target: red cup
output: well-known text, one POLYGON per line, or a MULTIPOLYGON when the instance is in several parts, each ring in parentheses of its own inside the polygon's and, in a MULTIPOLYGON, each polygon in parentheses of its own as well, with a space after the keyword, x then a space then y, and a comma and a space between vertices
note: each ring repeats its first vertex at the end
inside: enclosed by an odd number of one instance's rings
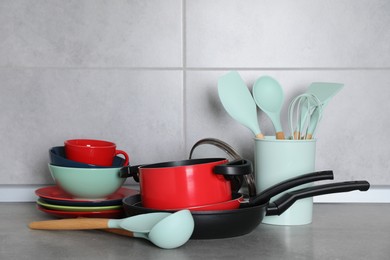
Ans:
POLYGON ((100 140, 86 139, 74 139, 70 140, 66 140, 64 143, 65 151, 66 158, 77 162, 91 164, 99 166, 112 166, 115 155, 122 155, 125 157, 125 161, 124 165, 128 165, 129 161, 129 157, 127 153, 121 150, 116 150, 116 144, 112 142, 100 140))

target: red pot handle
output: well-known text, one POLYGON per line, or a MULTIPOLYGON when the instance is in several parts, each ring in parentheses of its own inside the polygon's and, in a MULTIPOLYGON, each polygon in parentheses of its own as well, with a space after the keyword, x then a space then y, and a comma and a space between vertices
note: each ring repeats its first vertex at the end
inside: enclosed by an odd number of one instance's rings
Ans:
MULTIPOLYGON (((226 178, 231 179, 232 177, 239 176, 249 175, 253 173, 253 169, 252 162, 244 159, 235 160, 228 163, 215 166, 213 169, 214 174, 224 175, 226 178)), ((119 173, 119 177, 124 178, 133 177, 136 182, 139 182, 139 175, 138 168, 143 165, 138 165, 132 166, 128 165, 121 168, 119 173)))
POLYGON ((124 178, 133 177, 133 179, 137 182, 139 182, 139 177, 138 168, 143 165, 138 165, 132 166, 128 165, 121 168, 119 172, 119 176, 120 178, 124 178))
POLYGON ((253 169, 252 162, 248 160, 244 159, 238 159, 240 160, 235 160, 225 164, 218 165, 213 168, 213 172, 216 174, 225 175, 223 176, 228 177, 241 176, 251 174, 253 173, 253 169))

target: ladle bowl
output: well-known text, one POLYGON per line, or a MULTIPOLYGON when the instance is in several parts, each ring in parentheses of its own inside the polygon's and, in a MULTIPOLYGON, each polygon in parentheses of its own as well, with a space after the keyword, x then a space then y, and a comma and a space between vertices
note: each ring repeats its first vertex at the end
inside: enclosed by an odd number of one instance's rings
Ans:
POLYGON ((145 238, 149 240, 154 244, 161 248, 170 249, 176 248, 181 246, 187 242, 190 238, 193 232, 194 228, 194 221, 190 211, 186 210, 182 210, 175 213, 170 216, 165 218, 156 224, 149 233, 140 233, 145 238))
POLYGON ((285 139, 280 120, 280 112, 282 108, 284 100, 284 94, 282 89, 280 85, 276 80, 271 77, 267 76, 262 76, 254 82, 253 91, 253 96, 255 101, 257 105, 262 111, 266 113, 271 120, 275 128, 276 134, 276 139, 285 139))

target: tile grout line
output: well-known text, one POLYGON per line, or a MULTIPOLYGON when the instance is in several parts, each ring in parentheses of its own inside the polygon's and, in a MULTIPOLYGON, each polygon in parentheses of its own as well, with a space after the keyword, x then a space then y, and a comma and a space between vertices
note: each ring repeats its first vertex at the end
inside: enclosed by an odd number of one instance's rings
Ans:
POLYGON ((187 62, 186 57, 187 59, 186 50, 187 52, 186 37, 186 0, 182 0, 182 90, 183 88, 182 97, 182 101, 183 113, 182 117, 183 121, 182 123, 183 131, 183 141, 184 151, 186 150, 187 146, 187 110, 186 105, 187 83, 186 85, 187 79, 187 67, 187 62))
MULTIPOLYGON (((16 70, 20 69, 41 70, 47 69, 48 70, 108 70, 130 70, 137 71, 142 70, 159 71, 173 71, 178 70, 183 71, 216 71, 233 70, 244 71, 263 70, 288 71, 292 71, 305 70, 309 71, 322 70, 340 71, 351 70, 353 71, 360 70, 376 71, 381 70, 390 70, 390 67, 232 67, 187 67, 186 62, 186 42, 185 38, 186 36, 185 29, 183 29, 183 44, 182 48, 183 56, 182 60, 183 64, 182 67, 60 67, 62 66, 56 67, 49 66, 35 67, 24 66, 10 67, 0 66, 0 70, 16 70)), ((184 17, 182 22, 185 24, 184 17)))
POLYGON ((271 71, 269 70, 282 71, 299 71, 303 70, 312 71, 320 70, 327 71, 341 71, 352 70, 350 71, 363 70, 373 71, 384 70, 390 70, 390 67, 380 67, 376 68, 372 67, 188 67, 187 70, 196 71, 221 71, 228 70, 247 71, 264 70, 271 71))

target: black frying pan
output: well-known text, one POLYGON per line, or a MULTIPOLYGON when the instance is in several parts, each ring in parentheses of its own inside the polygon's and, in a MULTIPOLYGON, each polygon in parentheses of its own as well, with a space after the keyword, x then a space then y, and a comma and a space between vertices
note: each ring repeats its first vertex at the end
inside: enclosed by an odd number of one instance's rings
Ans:
MULTIPOLYGON (((326 179, 333 179, 333 175, 332 171, 326 171, 324 172, 318 172, 307 174, 285 181, 273 186, 254 197, 251 197, 247 203, 242 203, 239 209, 220 211, 193 211, 192 213, 195 223, 194 231, 191 238, 194 239, 212 239, 232 237, 243 235, 248 233, 255 229, 261 222, 265 215, 280 215, 293 204, 296 200, 319 195, 357 190, 364 191, 368 190, 370 185, 367 181, 356 181, 326 184, 302 189, 286 193, 277 200, 271 203, 269 201, 271 198, 289 189, 303 184, 326 179)), ((123 201, 124 208, 127 216, 132 216, 136 215, 162 211, 142 207, 140 195, 126 197, 123 201)))

